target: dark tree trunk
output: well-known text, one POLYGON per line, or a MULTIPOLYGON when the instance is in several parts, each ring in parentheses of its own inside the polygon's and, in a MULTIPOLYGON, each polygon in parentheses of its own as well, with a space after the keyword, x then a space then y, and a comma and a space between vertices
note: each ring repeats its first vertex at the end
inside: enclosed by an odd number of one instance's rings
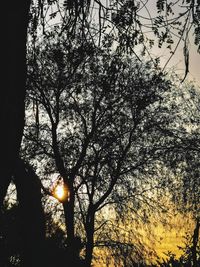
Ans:
POLYGON ((90 267, 92 262, 92 258, 94 245, 94 214, 95 214, 93 210, 90 208, 89 207, 86 223, 86 227, 87 241, 86 248, 85 265, 86 267, 90 267))
POLYGON ((1 208, 8 188, 15 163, 19 151, 24 125, 24 103, 25 93, 26 71, 26 45, 27 35, 28 15, 30 3, 30 0, 21 0, 19 1, 13 0, 11 1, 2 1, 1 6, 1 48, 0 53, 1 63, 1 86, 0 109, 0 125, 1 123, 0 140, 1 155, 0 166, 1 171, 0 184, 0 202, 1 208))
MULTIPOLYGON (((1 210, 6 193, 11 180, 16 159, 17 158, 21 142, 24 124, 24 103, 25 93, 26 71, 26 44, 27 36, 28 14, 30 4, 30 0, 19 0, 21 1, 12 0, 10 1, 1 1, 1 14, 0 18, 1 32, 1 42, 0 57, 1 70, 0 72, 1 82, 0 111, 0 147, 1 151, 0 168, 1 171, 0 176, 0 224, 2 220, 1 210)), ((0 262, 3 260, 2 251, 0 253, 0 262)))
POLYGON ((74 233, 74 197, 71 193, 70 198, 70 200, 63 203, 64 213, 65 217, 65 221, 67 233, 67 239, 68 245, 73 244, 75 234, 74 233))
POLYGON ((14 175, 14 181, 16 185, 17 191, 17 196, 19 203, 20 212, 21 232, 22 241, 23 261, 23 267, 44 267, 45 265, 44 258, 45 260, 45 218, 42 206, 41 199, 41 190, 39 178, 37 176, 30 165, 26 164, 21 160, 18 160, 14 175))
POLYGON ((74 221, 74 203, 75 199, 73 190, 72 186, 68 186, 68 187, 70 191, 70 196, 69 200, 68 200, 63 203, 63 207, 64 211, 65 221, 67 236, 67 242, 69 257, 69 262, 71 263, 71 267, 75 261, 76 253, 74 245, 75 245, 75 240, 74 221))
POLYGON ((200 220, 200 218, 197 218, 196 221, 196 223, 193 235, 193 240, 192 251, 192 255, 193 267, 197 267, 197 248, 199 237, 200 220))

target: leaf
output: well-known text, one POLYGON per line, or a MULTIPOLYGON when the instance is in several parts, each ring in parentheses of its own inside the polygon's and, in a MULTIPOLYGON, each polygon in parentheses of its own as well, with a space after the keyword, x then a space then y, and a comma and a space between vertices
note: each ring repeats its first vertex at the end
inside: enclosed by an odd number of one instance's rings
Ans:
POLYGON ((165 0, 158 0, 156 4, 157 5, 158 13, 160 13, 165 10, 164 9, 165 0))
POLYGON ((183 80, 180 82, 184 82, 184 80, 185 80, 187 75, 189 71, 189 52, 187 43, 186 40, 184 46, 183 50, 185 62, 185 72, 183 80))
POLYGON ((54 12, 49 15, 50 19, 52 19, 56 17, 57 13, 57 12, 58 11, 54 12))

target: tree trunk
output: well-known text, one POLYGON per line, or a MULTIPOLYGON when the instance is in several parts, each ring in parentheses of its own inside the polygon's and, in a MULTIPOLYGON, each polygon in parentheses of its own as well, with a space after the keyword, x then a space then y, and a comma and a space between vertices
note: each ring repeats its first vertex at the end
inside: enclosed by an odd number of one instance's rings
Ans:
POLYGON ((1 29, 1 35, 2 37, 0 54, 1 60, 1 86, 0 109, 0 121, 1 125, 0 138, 1 157, 0 166, 1 171, 0 186, 0 202, 1 208, 8 188, 15 163, 19 151, 24 125, 24 105, 25 93, 26 71, 26 45, 27 35, 28 15, 30 3, 30 0, 22 0, 18 1, 12 0, 14 1, 2 1, 1 6, 2 13, 0 21, 2 26, 1 29))
MULTIPOLYGON (((19 0, 21 1, 12 0, 10 1, 1 1, 1 9, 0 24, 2 25, 1 30, 1 45, 0 54, 1 62, 0 60, 1 68, 1 85, 0 108, 0 145, 1 153, 0 168, 1 172, 0 177, 0 223, 2 220, 1 215, 1 210, 3 203, 13 172, 16 158, 17 158, 21 142, 24 124, 24 103, 25 93, 26 71, 26 44, 27 36, 28 14, 30 4, 30 0, 19 0)), ((0 256, 0 263, 2 259, 2 253, 0 256)))
POLYGON ((94 211, 89 209, 87 218, 86 227, 87 241, 86 248, 85 265, 86 267, 90 267, 92 262, 92 258, 94 245, 94 217, 95 219, 94 213, 95 215, 94 211))
POLYGON ((73 194, 70 194, 70 200, 63 203, 64 212, 65 220, 67 235, 67 241, 69 246, 73 243, 74 237, 75 236, 74 231, 74 198, 73 194))
POLYGON ((73 266, 73 265, 76 261, 76 254, 77 256, 75 249, 75 240, 74 221, 74 204, 75 198, 73 190, 73 187, 69 185, 68 187, 70 191, 70 196, 69 200, 65 201, 63 204, 64 214, 65 218, 65 222, 67 234, 67 241, 69 261, 68 261, 70 265, 68 266, 73 266))
POLYGON ((41 201, 41 189, 39 179, 31 167, 27 164, 25 164, 22 160, 18 160, 14 176, 14 181, 16 185, 17 193, 17 198, 19 202, 20 214, 21 230, 23 258, 23 267, 44 267, 45 265, 44 258, 45 260, 45 218, 41 201))
POLYGON ((192 255, 193 267, 197 267, 197 248, 199 237, 200 220, 200 218, 197 218, 196 220, 196 224, 193 235, 193 240, 192 251, 192 255))

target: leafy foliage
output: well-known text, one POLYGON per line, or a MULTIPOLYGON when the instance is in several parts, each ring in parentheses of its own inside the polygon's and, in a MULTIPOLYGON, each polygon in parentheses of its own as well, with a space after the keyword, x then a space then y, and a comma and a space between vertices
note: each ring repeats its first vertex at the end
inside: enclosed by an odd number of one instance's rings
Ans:
POLYGON ((30 55, 29 61, 27 107, 27 119, 25 134, 23 155, 30 160, 35 162, 39 167, 42 175, 58 172, 63 178, 65 183, 72 184, 71 193, 76 193, 76 209, 79 209, 79 218, 86 231, 87 243, 91 245, 94 241, 88 240, 90 232, 94 236, 95 226, 95 217, 97 212, 110 203, 121 209, 131 195, 134 200, 134 192, 142 185, 141 174, 145 167, 160 156, 158 152, 161 144, 159 139, 154 139, 155 129, 154 116, 156 119, 163 97, 163 93, 170 89, 171 84, 159 70, 154 69, 151 63, 141 64, 135 57, 128 57, 117 51, 111 51, 110 47, 96 48, 91 42, 79 43, 79 39, 66 41, 65 37, 58 37, 51 34, 37 46, 37 54, 30 55), (29 112, 32 105, 35 112, 29 112))

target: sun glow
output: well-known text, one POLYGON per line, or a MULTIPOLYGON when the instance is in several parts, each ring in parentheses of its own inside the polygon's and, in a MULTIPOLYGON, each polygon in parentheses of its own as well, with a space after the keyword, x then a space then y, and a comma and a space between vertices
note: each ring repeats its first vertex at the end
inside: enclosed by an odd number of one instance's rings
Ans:
POLYGON ((55 189, 55 193, 56 197, 60 199, 64 198, 65 194, 64 187, 62 185, 58 185, 55 189))
POLYGON ((53 194, 55 198, 56 198, 61 202, 65 201, 69 196, 68 195, 68 191, 65 185, 61 184, 57 184, 59 185, 56 185, 53 191, 53 194))

